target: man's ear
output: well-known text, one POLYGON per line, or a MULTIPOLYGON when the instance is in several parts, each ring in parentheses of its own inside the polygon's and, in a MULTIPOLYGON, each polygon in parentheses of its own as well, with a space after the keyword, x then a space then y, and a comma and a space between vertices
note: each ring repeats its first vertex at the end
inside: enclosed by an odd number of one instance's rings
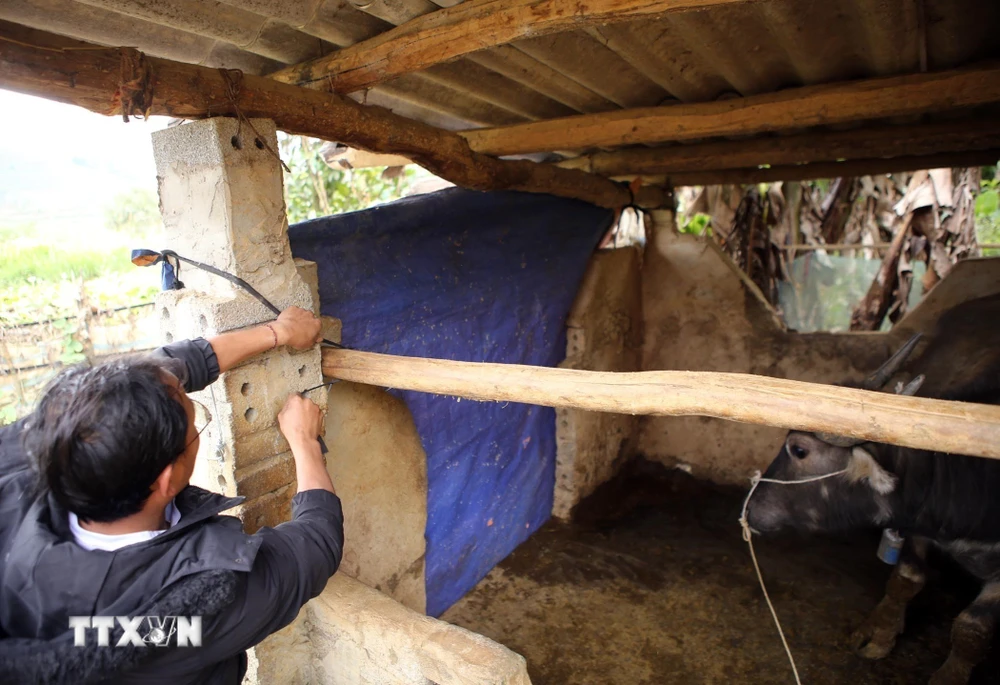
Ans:
POLYGON ((894 490, 897 482, 897 477, 882 467, 869 452, 860 446, 856 446, 852 449, 847 468, 847 476, 850 481, 855 482, 866 479, 874 490, 880 494, 888 494, 894 490))
POLYGON ((152 486, 152 490, 167 500, 172 499, 177 493, 172 481, 174 473, 174 464, 172 463, 163 469, 152 486))

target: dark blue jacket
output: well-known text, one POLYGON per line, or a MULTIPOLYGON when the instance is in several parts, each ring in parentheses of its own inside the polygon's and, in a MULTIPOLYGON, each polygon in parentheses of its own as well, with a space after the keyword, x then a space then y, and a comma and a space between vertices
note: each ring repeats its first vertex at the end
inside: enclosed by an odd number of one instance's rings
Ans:
MULTIPOLYGON (((83 682, 85 678, 117 683, 239 683, 246 670, 246 650, 292 621, 306 601, 318 595, 339 566, 343 544, 343 517, 339 498, 324 490, 311 490, 294 495, 292 520, 248 536, 237 518, 221 514, 244 499, 225 497, 190 485, 174 501, 182 516, 177 524, 156 538, 111 552, 83 550, 72 540, 66 512, 49 493, 37 489, 37 477, 22 449, 20 437, 24 420, 0 430, 0 639, 0 680, 4 664, 25 664, 18 681, 83 682), (151 607, 198 605, 203 600, 218 612, 203 617, 202 646, 178 648, 135 647, 126 671, 108 680, 107 667, 98 679, 87 664, 94 658, 108 660, 107 654, 86 654, 92 650, 121 650, 115 647, 73 647, 68 616, 126 616, 157 615, 151 607), (30 660, 10 650, 28 646, 34 655, 47 645, 81 664, 79 669, 63 664, 57 676, 39 674, 30 660), (214 579, 229 581, 223 601, 212 595, 214 579)), ((184 360, 188 367, 187 391, 200 390, 218 378, 218 364, 210 344, 200 339, 167 346, 154 353, 184 360)))

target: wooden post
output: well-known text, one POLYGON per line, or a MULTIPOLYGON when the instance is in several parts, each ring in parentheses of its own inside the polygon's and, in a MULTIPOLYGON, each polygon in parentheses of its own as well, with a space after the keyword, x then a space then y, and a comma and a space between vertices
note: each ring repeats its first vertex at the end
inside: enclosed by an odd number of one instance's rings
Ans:
POLYGON ((323 375, 348 381, 488 401, 508 401, 618 413, 661 415, 698 415, 807 431, 820 431, 904 446, 1000 459, 1000 407, 914 397, 736 373, 672 371, 616 373, 393 356, 352 350, 327 349, 323 351, 323 375))
POLYGON ((81 280, 79 286, 78 313, 78 326, 74 337, 82 344, 83 348, 81 352, 84 356, 88 365, 93 365, 96 360, 93 338, 94 322, 94 316, 87 291, 85 281, 81 280))

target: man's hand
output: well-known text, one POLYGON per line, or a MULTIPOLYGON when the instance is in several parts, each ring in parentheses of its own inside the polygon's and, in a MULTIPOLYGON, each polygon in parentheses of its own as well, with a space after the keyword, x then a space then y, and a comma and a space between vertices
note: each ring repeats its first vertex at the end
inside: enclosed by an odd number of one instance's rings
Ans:
POLYGON ((278 339, 278 345, 287 345, 297 350, 307 350, 322 339, 321 332, 321 322, 315 315, 308 311, 293 305, 281 312, 273 326, 278 339))
POLYGON ((322 429, 323 421, 321 410, 313 401, 293 393, 287 400, 278 417, 279 428, 293 449, 299 446, 316 443, 322 429))
POLYGON ((312 401, 297 394, 292 394, 277 417, 281 431, 289 443, 295 463, 297 487, 299 492, 316 489, 326 490, 332 493, 335 491, 317 439, 322 429, 322 415, 318 406, 312 401))

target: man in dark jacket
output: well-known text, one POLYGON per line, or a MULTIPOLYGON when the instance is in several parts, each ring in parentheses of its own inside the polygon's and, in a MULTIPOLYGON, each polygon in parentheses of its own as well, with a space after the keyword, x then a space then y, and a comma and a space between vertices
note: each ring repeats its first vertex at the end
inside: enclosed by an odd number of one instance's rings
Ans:
MULTIPOLYGON (((34 414, 0 431, 0 679, 15 677, 17 681, 159 683, 240 683, 247 667, 246 650, 292 621, 306 601, 318 595, 339 566, 343 542, 343 516, 318 443, 322 417, 316 404, 297 395, 290 397, 278 418, 295 460, 298 492, 293 499, 293 520, 248 536, 237 518, 220 514, 241 502, 190 485, 201 432, 210 417, 185 394, 208 386, 223 372, 254 355, 280 345, 306 350, 319 340, 319 321, 310 312, 290 307, 273 322, 251 329, 169 345, 152 354, 64 372, 47 390, 34 414), (88 617, 137 617, 180 608, 207 610, 201 620, 201 646, 142 646, 117 623, 102 640, 97 620, 88 630, 88 617)), ((168 630, 157 637, 179 638, 168 630)))

